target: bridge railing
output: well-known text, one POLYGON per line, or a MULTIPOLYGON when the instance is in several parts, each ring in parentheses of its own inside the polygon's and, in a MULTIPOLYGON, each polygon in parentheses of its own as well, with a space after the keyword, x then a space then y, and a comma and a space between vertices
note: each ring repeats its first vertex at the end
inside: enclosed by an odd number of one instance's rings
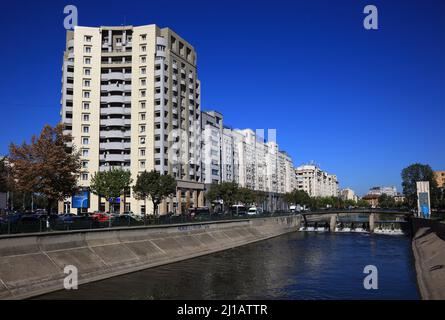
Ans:
POLYGON ((4 235, 34 233, 70 231, 81 230, 89 230, 114 228, 169 225, 176 224, 183 224, 218 221, 241 220, 245 220, 274 217, 297 215, 295 213, 285 212, 280 212, 268 213, 268 212, 254 215, 242 214, 206 214, 198 215, 193 217, 189 215, 172 215, 156 216, 150 215, 137 217, 135 216, 130 217, 126 216, 121 217, 117 216, 106 221, 98 221, 90 217, 84 216, 79 216, 67 221, 62 221, 56 217, 50 218, 38 218, 32 219, 28 218, 14 220, 2 218, 0 221, 0 236, 4 235))

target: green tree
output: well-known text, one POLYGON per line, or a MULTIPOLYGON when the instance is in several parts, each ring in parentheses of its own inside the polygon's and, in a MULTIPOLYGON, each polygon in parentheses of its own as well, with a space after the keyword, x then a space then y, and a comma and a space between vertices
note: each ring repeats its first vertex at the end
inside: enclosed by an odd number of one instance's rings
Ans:
POLYGON ((144 200, 145 204, 148 197, 152 201, 154 210, 154 214, 157 214, 157 210, 160 203, 166 198, 175 194, 176 190, 177 184, 176 180, 170 175, 160 175, 160 173, 156 171, 149 172, 145 171, 138 176, 133 190, 136 194, 139 199, 144 200))
POLYGON ((211 201, 219 200, 223 200, 223 210, 226 211, 239 199, 237 194, 239 189, 237 184, 234 182, 224 182, 220 184, 215 184, 211 185, 210 189, 206 195, 207 199, 211 201))
POLYGON ((313 202, 313 199, 303 190, 298 190, 296 189, 292 191, 292 192, 284 194, 283 199, 289 204, 307 206, 311 206, 313 202))
POLYGON ((255 194, 253 190, 247 188, 241 187, 243 188, 238 188, 238 190, 236 200, 247 206, 252 205, 255 201, 255 194))
POLYGON ((433 207, 436 207, 439 201, 439 192, 436 180, 434 176, 434 173, 430 166, 418 163, 415 163, 403 169, 401 174, 402 180, 403 193, 405 195, 408 206, 412 208, 416 207, 417 203, 417 189, 416 182, 421 181, 429 181, 430 189, 431 203, 433 207))
POLYGON ((14 144, 10 144, 8 161, 10 162, 11 174, 11 181, 13 181, 14 189, 24 193, 37 193, 45 196, 47 200, 47 209, 50 213, 53 205, 57 201, 62 201, 76 192, 78 175, 80 174, 81 164, 79 153, 75 152, 70 152, 66 146, 66 143, 71 141, 71 136, 63 134, 63 127, 61 124, 54 127, 47 125, 43 129, 39 137, 33 136, 30 144, 24 143, 20 146, 14 144))
POLYGON ((379 197, 378 201, 380 208, 394 208, 395 206, 395 201, 393 197, 386 195, 388 194, 383 194, 379 197))
POLYGON ((117 198, 124 194, 129 189, 132 182, 131 173, 128 171, 119 168, 115 168, 108 171, 96 172, 93 176, 91 180, 90 188, 92 193, 100 197, 104 196, 108 202, 109 200, 112 210, 110 211, 115 212, 114 204, 117 198))

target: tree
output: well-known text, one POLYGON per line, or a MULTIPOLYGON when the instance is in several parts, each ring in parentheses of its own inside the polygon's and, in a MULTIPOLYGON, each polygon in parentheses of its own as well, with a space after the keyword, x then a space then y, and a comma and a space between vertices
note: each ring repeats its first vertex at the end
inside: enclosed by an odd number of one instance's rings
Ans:
POLYGON ((255 196, 254 191, 253 191, 250 189, 242 187, 243 188, 238 188, 238 192, 236 194, 236 200, 242 203, 247 206, 251 205, 252 204, 255 202, 255 196))
POLYGON ((0 160, 0 192, 4 192, 4 193, 8 191, 8 177, 9 173, 8 172, 9 168, 6 162, 6 158, 5 157, 1 159, 0 160))
POLYGON ((63 134, 63 126, 59 124, 55 128, 48 125, 44 127, 39 137, 33 136, 30 144, 24 143, 20 146, 11 143, 9 150, 9 159, 11 170, 11 181, 13 181, 15 189, 22 192, 43 194, 46 198, 48 212, 51 212, 52 205, 57 201, 62 201, 66 198, 73 195, 77 190, 77 180, 80 173, 81 163, 79 153, 75 152, 71 153, 66 147, 66 143, 71 141, 71 136, 63 134))
POLYGON ((284 195, 284 198, 287 203, 297 205, 302 205, 302 206, 306 205, 310 205, 314 203, 314 200, 303 190, 298 190, 296 189, 291 192, 284 195))
POLYGON ((386 195, 388 194, 383 194, 379 197, 378 201, 380 208, 394 208, 395 206, 395 201, 393 197, 386 195))
POLYGON ((219 197, 223 202, 224 210, 226 210, 233 206, 237 200, 238 185, 234 182, 224 182, 219 185, 219 197))
POLYGON ((406 198, 408 206, 412 208, 416 207, 417 203, 417 189, 416 182, 421 181, 429 181, 430 187, 431 204, 434 208, 438 204, 439 198, 439 192, 435 178, 434 173, 430 166, 418 163, 416 163, 403 169, 401 174, 402 182, 403 192, 406 198))
POLYGON ((108 171, 96 172, 93 176, 91 180, 90 188, 92 193, 100 197, 102 196, 106 198, 110 203, 113 213, 114 209, 115 200, 123 194, 129 189, 132 182, 131 176, 130 172, 119 168, 115 168, 108 171))
POLYGON ((146 199, 150 198, 153 204, 154 209, 154 213, 156 215, 159 204, 166 198, 173 195, 176 191, 177 183, 175 179, 170 175, 160 175, 160 173, 156 171, 149 172, 145 171, 138 176, 133 190, 136 194, 139 199, 143 200, 146 205, 146 199))

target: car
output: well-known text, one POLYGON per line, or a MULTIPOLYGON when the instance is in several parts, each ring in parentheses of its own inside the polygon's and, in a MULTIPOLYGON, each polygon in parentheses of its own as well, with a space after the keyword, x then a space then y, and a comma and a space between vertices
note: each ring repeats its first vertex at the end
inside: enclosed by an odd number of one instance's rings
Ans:
POLYGON ((111 219, 111 216, 105 213, 95 213, 90 217, 94 220, 100 223, 107 222, 111 219))
POLYGON ((230 209, 232 215, 242 216, 246 214, 247 214, 247 208, 243 205, 235 205, 231 207, 231 211, 230 209))
POLYGON ((128 214, 123 214, 115 216, 114 216, 111 222, 111 225, 114 226, 137 226, 142 225, 145 223, 143 221, 135 219, 132 215, 128 214))
POLYGON ((258 215, 259 213, 259 208, 255 207, 252 207, 247 211, 247 215, 251 215, 250 216, 254 215, 258 215))

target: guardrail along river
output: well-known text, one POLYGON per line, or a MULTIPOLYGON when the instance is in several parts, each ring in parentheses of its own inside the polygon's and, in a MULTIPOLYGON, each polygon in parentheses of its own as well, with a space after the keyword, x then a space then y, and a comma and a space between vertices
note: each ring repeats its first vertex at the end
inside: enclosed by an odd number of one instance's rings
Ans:
POLYGON ((421 299, 417 287, 410 238, 405 236, 393 236, 366 234, 296 232, 283 236, 206 256, 146 270, 80 286, 77 291, 60 291, 38 297, 36 299, 421 299), (364 290, 363 281, 366 276, 363 272, 365 265, 375 265, 378 269, 378 290, 364 290))

